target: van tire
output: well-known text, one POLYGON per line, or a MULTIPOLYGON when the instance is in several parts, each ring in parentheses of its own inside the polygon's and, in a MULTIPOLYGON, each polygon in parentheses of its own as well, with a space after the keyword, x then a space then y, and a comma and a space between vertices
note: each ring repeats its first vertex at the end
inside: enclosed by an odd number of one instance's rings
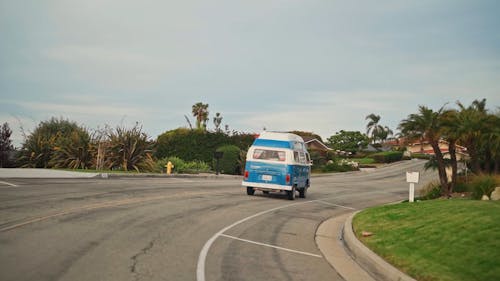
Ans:
POLYGON ((263 194, 268 195, 269 193, 270 192, 265 190, 264 189, 263 194))
POLYGON ((295 199, 295 195, 296 189, 294 185, 292 188, 292 190, 288 191, 287 192, 287 196, 288 200, 293 200, 295 199))
POLYGON ((253 188, 254 187, 247 187, 247 195, 254 195, 255 191, 253 188))
POLYGON ((307 190, 306 186, 305 188, 303 188, 299 189, 299 197, 302 198, 306 198, 307 190))

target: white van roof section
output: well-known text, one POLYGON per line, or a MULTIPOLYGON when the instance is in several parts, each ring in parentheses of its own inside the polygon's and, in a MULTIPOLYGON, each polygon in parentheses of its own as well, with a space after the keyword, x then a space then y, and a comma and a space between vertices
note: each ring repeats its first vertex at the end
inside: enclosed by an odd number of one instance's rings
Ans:
POLYGON ((260 134, 258 138, 261 139, 277 140, 286 141, 304 142, 304 140, 299 136, 295 134, 289 133, 277 132, 273 132, 265 131, 260 134))

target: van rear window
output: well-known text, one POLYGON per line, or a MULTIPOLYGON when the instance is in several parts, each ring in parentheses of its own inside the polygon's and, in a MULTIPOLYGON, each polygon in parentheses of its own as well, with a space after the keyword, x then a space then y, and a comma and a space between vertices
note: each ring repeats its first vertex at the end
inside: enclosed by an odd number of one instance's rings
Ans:
POLYGON ((272 150, 260 149, 255 149, 253 153, 253 159, 265 160, 278 161, 282 161, 282 162, 286 160, 286 155, 285 151, 272 150))

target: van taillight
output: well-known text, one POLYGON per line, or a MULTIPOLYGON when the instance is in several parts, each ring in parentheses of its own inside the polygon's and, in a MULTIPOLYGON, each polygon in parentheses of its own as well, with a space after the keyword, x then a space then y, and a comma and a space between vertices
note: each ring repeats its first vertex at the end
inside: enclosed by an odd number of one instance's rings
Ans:
POLYGON ((286 177, 286 182, 287 184, 290 183, 290 174, 287 174, 286 177))
POLYGON ((244 178, 245 180, 248 179, 249 175, 249 172, 246 170, 244 174, 244 178))

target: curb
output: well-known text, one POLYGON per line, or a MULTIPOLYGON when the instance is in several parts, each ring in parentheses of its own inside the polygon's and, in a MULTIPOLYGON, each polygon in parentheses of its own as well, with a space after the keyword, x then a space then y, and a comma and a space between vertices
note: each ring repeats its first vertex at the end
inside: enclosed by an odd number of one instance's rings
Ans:
MULTIPOLYGON (((352 219, 359 211, 351 214, 345 221, 343 229, 343 237, 344 245, 351 254, 355 261, 365 270, 378 280, 411 281, 416 281, 416 280, 402 272, 377 255, 359 241, 354 233, 352 225, 352 219)), ((345 279, 349 281, 351 279, 345 279)))
POLYGON ((103 173, 99 173, 92 178, 105 178, 103 179, 110 178, 190 178, 213 179, 241 179, 243 176, 230 175, 226 175, 218 174, 220 175, 210 174, 169 174, 171 175, 165 174, 155 174, 151 173, 151 174, 147 173, 133 174, 103 173))

